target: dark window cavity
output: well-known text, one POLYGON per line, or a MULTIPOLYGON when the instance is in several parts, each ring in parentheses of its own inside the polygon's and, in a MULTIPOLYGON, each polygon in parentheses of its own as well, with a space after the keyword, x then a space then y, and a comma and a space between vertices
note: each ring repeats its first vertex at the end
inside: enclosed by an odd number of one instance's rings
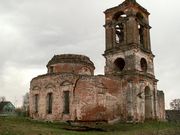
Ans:
POLYGON ((54 71, 54 67, 52 66, 50 66, 49 71, 49 73, 53 73, 54 71))
POLYGON ((136 15, 137 19, 142 22, 143 22, 144 18, 142 14, 138 12, 136 15))
POLYGON ((119 71, 122 71, 124 69, 125 65, 125 63, 124 59, 120 58, 117 58, 114 63, 116 67, 119 71))
POLYGON ((65 114, 69 114, 69 91, 64 91, 64 109, 63 113, 65 114))
POLYGON ((142 25, 138 25, 139 35, 139 40, 142 47, 144 44, 144 29, 142 25))
POLYGON ((37 93, 34 98, 35 102, 35 113, 38 113, 38 108, 39 96, 37 93))
POLYGON ((147 72, 147 62, 145 58, 141 58, 140 62, 142 71, 147 72))
POLYGON ((53 101, 52 93, 48 93, 47 98, 47 113, 50 114, 52 113, 52 99, 53 101))

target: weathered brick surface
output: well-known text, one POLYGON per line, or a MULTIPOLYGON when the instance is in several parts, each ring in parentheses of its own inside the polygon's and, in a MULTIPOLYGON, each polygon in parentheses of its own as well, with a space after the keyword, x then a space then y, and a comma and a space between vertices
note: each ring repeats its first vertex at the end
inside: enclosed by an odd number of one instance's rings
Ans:
POLYGON ((122 90, 118 86, 120 85, 119 81, 110 79, 106 77, 92 76, 85 76, 63 73, 65 74, 48 75, 41 77, 36 78, 31 82, 31 86, 30 111, 31 116, 38 119, 57 120, 78 120, 87 121, 104 120, 108 120, 107 116, 109 113, 109 119, 113 119, 115 117, 116 113, 113 114, 112 111, 117 112, 118 104, 121 104, 120 99, 118 102, 118 98, 122 98, 121 94, 122 90), (68 115, 63 114, 63 91, 70 91, 70 114, 68 115), (46 112, 46 97, 49 92, 53 92, 53 111, 49 116, 46 112), (35 108, 33 102, 33 95, 37 95, 38 93, 40 97, 39 102, 39 113, 33 113, 35 108), (109 107, 113 106, 113 110, 109 107))
MULTIPOLYGON (((60 73, 55 74, 49 74, 35 78, 31 81, 30 100, 30 116, 36 119, 49 120, 57 120, 64 121, 69 120, 76 121, 74 120, 83 121, 113 121, 114 119, 118 119, 124 121, 136 121, 136 122, 145 120, 144 114, 145 112, 144 108, 145 104, 145 99, 144 90, 147 85, 152 89, 154 89, 153 82, 148 80, 142 81, 143 77, 135 78, 129 78, 129 76, 125 79, 120 77, 92 76, 86 76, 69 73, 60 73), (70 91, 70 114, 63 114, 63 107, 64 103, 63 96, 63 91, 70 91), (53 108, 52 114, 47 114, 46 109, 47 105, 46 98, 49 92, 53 92, 53 108), (33 100, 35 94, 39 94, 39 110, 36 114, 33 100), (134 79, 130 81, 129 79, 134 79)), ((152 114, 152 118, 155 118, 155 114, 154 110, 155 106, 151 105, 152 114)), ((154 98, 151 103, 154 104, 154 98)), ((153 90, 151 94, 154 94, 153 90)))
POLYGON ((90 60, 87 56, 82 55, 68 54, 63 54, 61 55, 56 55, 49 61, 47 65, 48 71, 48 73, 52 73, 50 72, 57 73, 73 73, 85 75, 92 75, 94 74, 94 70, 95 68, 93 62, 91 61, 90 60))

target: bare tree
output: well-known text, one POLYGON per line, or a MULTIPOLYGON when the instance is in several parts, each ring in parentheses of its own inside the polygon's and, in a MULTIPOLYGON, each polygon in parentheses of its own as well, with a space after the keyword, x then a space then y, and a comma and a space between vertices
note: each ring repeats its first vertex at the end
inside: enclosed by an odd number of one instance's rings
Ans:
POLYGON ((170 106, 172 110, 180 110, 180 99, 175 99, 170 102, 170 106))
POLYGON ((22 110, 25 114, 26 113, 27 116, 29 112, 29 93, 26 93, 23 97, 23 101, 22 110))
POLYGON ((2 102, 6 101, 6 99, 3 95, 1 98, 0 96, 0 102, 2 102))

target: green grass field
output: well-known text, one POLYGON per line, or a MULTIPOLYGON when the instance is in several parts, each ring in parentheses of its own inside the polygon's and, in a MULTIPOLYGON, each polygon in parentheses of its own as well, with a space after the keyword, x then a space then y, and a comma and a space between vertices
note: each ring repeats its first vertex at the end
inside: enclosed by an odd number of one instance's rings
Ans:
POLYGON ((149 122, 142 124, 124 124, 106 125, 101 125, 97 126, 104 131, 97 131, 93 130, 87 131, 70 131, 63 129, 69 127, 66 123, 55 123, 39 122, 30 120, 26 118, 18 117, 0 117, 0 135, 180 135, 180 123, 171 123, 149 122))

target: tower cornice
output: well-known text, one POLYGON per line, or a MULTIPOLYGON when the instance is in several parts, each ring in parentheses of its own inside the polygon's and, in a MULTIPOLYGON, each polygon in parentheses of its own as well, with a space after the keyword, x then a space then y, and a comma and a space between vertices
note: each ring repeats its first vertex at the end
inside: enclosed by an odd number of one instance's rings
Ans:
POLYGON ((116 9, 123 8, 121 9, 126 8, 130 8, 134 7, 138 8, 142 11, 148 15, 151 14, 146 10, 148 9, 146 9, 140 5, 140 4, 135 1, 137 0, 125 0, 124 2, 117 6, 110 8, 103 12, 106 14, 109 12, 114 11, 116 9))

